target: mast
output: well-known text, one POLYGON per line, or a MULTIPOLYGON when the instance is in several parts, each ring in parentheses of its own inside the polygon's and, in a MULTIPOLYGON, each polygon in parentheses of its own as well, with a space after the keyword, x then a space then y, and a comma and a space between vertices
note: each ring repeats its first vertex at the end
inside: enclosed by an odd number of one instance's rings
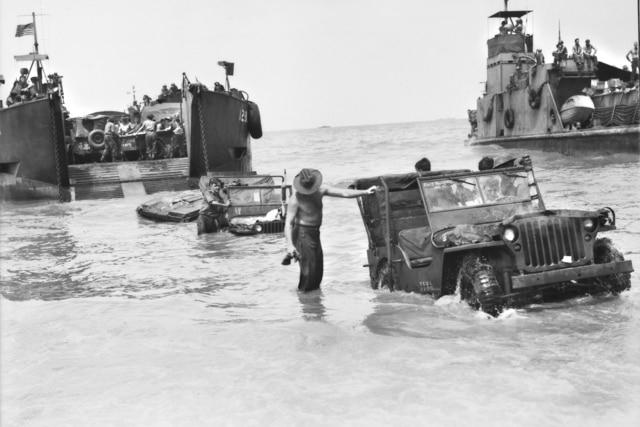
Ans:
MULTIPOLYGON (((507 15, 508 9, 508 0, 504 0, 504 10, 506 15, 507 15)), ((511 26, 512 25, 513 27, 513 22, 511 18, 510 17, 508 18, 505 17, 505 19, 508 19, 511 26)))

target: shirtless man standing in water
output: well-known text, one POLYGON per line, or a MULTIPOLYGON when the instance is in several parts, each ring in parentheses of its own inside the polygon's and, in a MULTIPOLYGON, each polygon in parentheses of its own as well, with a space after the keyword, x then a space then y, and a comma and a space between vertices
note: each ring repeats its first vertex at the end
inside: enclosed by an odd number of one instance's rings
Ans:
POLYGON ((358 190, 335 188, 322 185, 322 174, 316 169, 302 169, 293 182, 294 192, 288 201, 286 222, 284 231, 287 247, 287 255, 289 259, 297 258, 300 264, 300 275, 298 290, 306 292, 319 289, 323 274, 323 254, 320 239, 320 227, 322 223, 322 211, 323 207, 322 198, 326 196, 345 198, 354 198, 374 193, 376 185, 364 190, 358 190))

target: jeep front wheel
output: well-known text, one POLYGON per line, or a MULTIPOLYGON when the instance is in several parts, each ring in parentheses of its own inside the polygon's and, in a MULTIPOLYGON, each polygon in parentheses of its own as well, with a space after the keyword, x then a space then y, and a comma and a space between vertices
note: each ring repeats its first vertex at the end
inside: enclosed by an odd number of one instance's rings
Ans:
MULTIPOLYGON (((598 238, 594 245, 594 260, 595 264, 602 264, 617 261, 624 261, 624 257, 618 249, 614 247, 612 241, 608 238, 598 238)), ((605 286, 607 292, 618 294, 623 291, 630 289, 631 285, 630 278, 630 273, 618 273, 599 278, 600 282, 605 286)))
POLYGON ((502 310, 502 298, 503 292, 496 278, 493 266, 483 257, 473 254, 465 255, 458 272, 457 281, 457 286, 459 290, 461 299, 465 301, 475 309, 480 309, 485 312, 495 316, 502 310))

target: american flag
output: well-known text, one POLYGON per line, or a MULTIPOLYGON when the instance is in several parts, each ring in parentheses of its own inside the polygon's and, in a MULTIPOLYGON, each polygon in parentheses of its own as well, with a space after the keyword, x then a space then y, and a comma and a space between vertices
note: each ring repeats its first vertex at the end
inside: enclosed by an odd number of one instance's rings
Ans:
POLYGON ((34 33, 34 27, 33 23, 27 23, 29 24, 19 25, 17 27, 15 37, 21 37, 25 35, 33 35, 34 33))

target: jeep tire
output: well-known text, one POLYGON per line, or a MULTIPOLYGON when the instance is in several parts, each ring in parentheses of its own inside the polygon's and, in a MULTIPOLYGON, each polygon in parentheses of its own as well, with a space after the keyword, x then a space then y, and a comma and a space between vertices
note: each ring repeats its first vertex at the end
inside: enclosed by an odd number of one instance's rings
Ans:
MULTIPOLYGON (((595 264, 601 264, 616 261, 624 261, 624 257, 617 248, 615 248, 612 242, 609 238, 598 238, 594 244, 594 260, 595 264)), ((599 278, 600 282, 605 286, 607 292, 610 292, 615 295, 625 290, 631 289, 630 273, 618 273, 599 278)))
POLYGON ((476 254, 468 254, 463 258, 458 272, 457 281, 461 299, 466 302, 475 309, 480 309, 485 312, 495 316, 501 311, 503 291, 498 282, 495 275, 493 266, 483 257, 476 254))
POLYGON ((372 289, 381 289, 386 287, 388 289, 392 292, 399 287, 398 279, 398 274, 394 267, 390 266, 386 258, 382 258, 379 262, 376 271, 375 275, 371 279, 371 283, 372 289), (393 276, 393 284, 390 283, 390 272, 393 276))

